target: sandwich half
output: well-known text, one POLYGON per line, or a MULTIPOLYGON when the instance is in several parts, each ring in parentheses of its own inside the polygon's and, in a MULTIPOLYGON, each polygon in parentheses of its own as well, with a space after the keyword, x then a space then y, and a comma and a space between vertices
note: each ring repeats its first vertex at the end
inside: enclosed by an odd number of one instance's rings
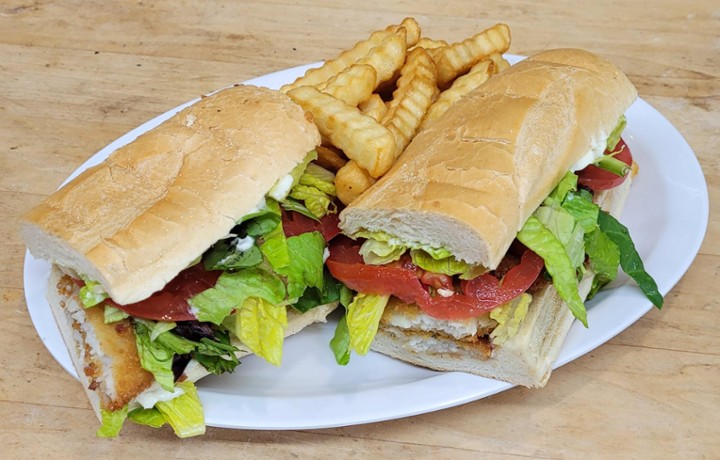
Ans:
POLYGON ((663 303, 654 282, 645 271, 625 228, 612 215, 619 215, 634 172, 630 148, 619 138, 626 122, 623 113, 637 97, 636 89, 618 68, 601 58, 583 50, 562 49, 543 52, 515 65, 486 82, 417 135, 387 175, 341 213, 340 229, 353 239, 337 239, 327 263, 332 275, 358 294, 346 302, 347 314, 339 325, 333 345, 338 361, 346 361, 351 349, 361 354, 371 348, 406 361, 442 371, 462 371, 530 387, 544 386, 574 317, 587 326, 584 300, 614 278, 621 265, 658 307, 663 303))
POLYGON ((103 424, 98 435, 116 436, 126 418, 151 426, 169 425, 182 437, 202 434, 206 426, 194 382, 210 373, 233 372, 242 356, 254 352, 276 366, 281 362, 283 338, 327 317, 337 304, 340 286, 323 269, 328 240, 338 233, 332 174, 313 163, 321 136, 302 109, 278 91, 239 84, 202 98, 110 155, 105 162, 86 170, 24 215, 20 227, 30 253, 53 264, 46 295, 85 391, 103 424))

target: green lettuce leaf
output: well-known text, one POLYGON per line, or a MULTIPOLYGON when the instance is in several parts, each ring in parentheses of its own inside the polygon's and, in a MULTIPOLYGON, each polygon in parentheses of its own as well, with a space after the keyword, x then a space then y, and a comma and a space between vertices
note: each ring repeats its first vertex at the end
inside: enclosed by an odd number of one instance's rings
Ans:
POLYGON ((662 308, 663 302, 663 298, 659 291, 656 283, 652 277, 645 271, 644 265, 638 253, 630 236, 628 229, 607 212, 601 210, 598 219, 598 224, 600 228, 617 247, 620 254, 620 265, 625 273, 635 280, 638 285, 647 298, 658 308, 662 308))
POLYGON ((293 187, 288 196, 296 200, 302 201, 310 212, 318 218, 320 218, 327 214, 336 212, 336 208, 332 196, 315 187, 301 184, 299 184, 293 187))
POLYGON ((270 233, 265 235, 263 243, 260 246, 260 250, 274 271, 278 272, 290 264, 290 254, 288 246, 287 239, 283 230, 282 223, 273 229, 270 233))
POLYGON ((229 334, 223 330, 217 330, 214 332, 216 340, 214 341, 208 338, 202 338, 192 356, 196 360, 210 372, 217 375, 233 371, 240 363, 235 353, 239 349, 230 343, 229 334))
POLYGON ((337 209, 333 199, 337 194, 334 183, 334 179, 335 175, 331 172, 314 163, 309 163, 293 186, 288 195, 289 198, 303 202, 305 207, 316 218, 320 218, 329 213, 336 213, 337 209))
POLYGON ((108 304, 104 304, 104 324, 110 324, 122 320, 129 317, 130 315, 123 311, 108 304))
POLYGON ((608 137, 606 147, 608 151, 612 152, 617 145, 621 137, 621 135, 627 124, 627 120, 624 114, 621 115, 617 125, 613 130, 608 137))
POLYGON ((572 192, 567 194, 562 204, 562 208, 568 212, 582 227, 586 234, 594 231, 597 227, 597 219, 599 212, 599 208, 592 200, 592 195, 586 190, 581 190, 578 192, 572 192))
POLYGON ((498 324, 490 335, 493 340, 493 344, 501 345, 516 335, 521 323, 527 315, 529 305, 532 301, 532 297, 529 293, 524 293, 514 299, 492 310, 488 316, 498 322, 498 324))
POLYGON ((270 272, 257 267, 253 267, 236 272, 225 272, 218 279, 216 285, 189 299, 189 305, 197 311, 196 315, 199 321, 205 321, 220 325, 233 309, 244 303, 245 299, 252 297, 261 298, 274 305, 284 304, 286 293, 285 285, 277 276, 270 272))
POLYGON ((285 210, 292 211, 296 212, 317 221, 320 219, 311 212, 307 208, 304 204, 296 200, 288 198, 282 202, 281 205, 285 210))
POLYGON ((292 258, 286 267, 274 267, 275 271, 287 278, 287 294, 290 299, 296 299, 301 297, 307 287, 323 288, 324 275, 323 270, 324 264, 323 257, 325 246, 325 240, 320 232, 314 231, 291 237, 286 240, 289 254, 292 254, 292 258))
POLYGON ((565 175, 549 195, 544 202, 545 205, 551 206, 554 204, 560 204, 565 198, 568 192, 572 191, 577 189, 577 185, 578 177, 574 173, 569 171, 565 175))
POLYGON ((183 394, 169 401, 158 401, 155 407, 162 415, 165 420, 173 429, 176 435, 181 438, 185 438, 204 434, 206 430, 203 409, 194 384, 188 380, 177 384, 178 387, 183 390, 183 394))
POLYGON ((238 270, 244 268, 256 266, 262 262, 262 254, 259 249, 255 244, 242 251, 238 249, 237 238, 229 238, 217 242, 203 257, 203 263, 205 270, 238 270))
POLYGON ((101 414, 101 427, 96 431, 96 436, 105 438, 116 437, 119 433, 128 415, 128 406, 127 406, 115 411, 109 411, 102 409, 100 410, 101 414))
POLYGON ((233 332, 241 341, 256 354, 276 366, 280 366, 282 358, 282 349, 287 321, 287 308, 283 305, 276 305, 268 302, 263 298, 251 297, 244 300, 237 312, 233 315, 235 320, 233 332))
POLYGON ((585 245, 591 270, 595 273, 592 286, 587 299, 591 298, 605 285, 614 280, 617 274, 620 263, 620 254, 618 248, 607 235, 598 228, 597 228, 585 236, 585 245))
POLYGON ((98 305, 109 297, 102 287, 99 283, 83 277, 85 285, 80 288, 79 293, 79 299, 84 308, 89 308, 98 305))
POLYGON ((473 265, 457 260, 454 256, 449 256, 442 258, 435 258, 423 250, 418 250, 412 249, 410 253, 413 263, 417 265, 424 270, 435 273, 439 273, 451 276, 458 275, 462 279, 472 279, 488 271, 484 267, 477 265, 473 265))
POLYGON ((544 259, 546 269, 552 278, 553 283, 561 298, 565 301, 575 317, 587 327, 587 312, 578 291, 576 269, 565 250, 565 246, 555 236, 551 231, 546 228, 538 218, 531 216, 517 235, 517 239, 544 259))
POLYGON ((371 265, 383 265, 399 259, 404 254, 408 247, 401 245, 396 245, 392 244, 387 241, 382 241, 370 238, 366 240, 361 246, 359 252, 363 258, 365 263, 371 265))
POLYGON ((334 184, 335 174, 314 163, 309 163, 299 180, 299 184, 313 187, 328 195, 335 196, 337 195, 336 189, 334 184))
POLYGON ((135 321, 136 344, 141 366, 147 371, 152 373, 155 379, 162 388, 170 392, 174 391, 174 375, 172 369, 173 357, 175 353, 158 341, 152 341, 150 337, 150 329, 141 321, 135 321))
POLYGON ((584 246, 584 229, 582 225, 578 224, 571 214, 563 208, 557 205, 551 206, 540 206, 533 215, 548 230, 554 235, 557 240, 561 242, 570 261, 573 268, 575 269, 580 267, 584 260, 585 251, 584 246))
POLYGON ((372 231, 363 230, 356 232, 355 236, 369 240, 385 243, 393 248, 402 248, 403 252, 408 249, 423 250, 435 259, 443 259, 452 255, 448 249, 433 247, 433 246, 416 242, 403 242, 398 238, 383 231, 372 231))
POLYGON ((318 155, 316 150, 312 150, 307 153, 302 162, 295 167, 290 174, 293 178, 292 186, 297 185, 300 181, 302 176, 306 171, 311 162, 317 159, 318 155))
POLYGON ((309 163, 317 158, 317 152, 315 150, 308 152, 301 163, 295 166, 291 173, 279 179, 267 193, 266 196, 278 201, 282 201, 286 199, 291 189, 298 184, 301 177, 309 163))
POLYGON ((143 425, 155 428, 159 428, 165 425, 165 418, 159 410, 155 408, 145 409, 141 407, 128 412, 128 418, 134 422, 143 425))
POLYGON ((332 277, 327 269, 323 269, 323 277, 322 288, 314 287, 307 288, 303 294, 291 307, 300 312, 306 312, 318 306, 340 301, 341 290, 344 285, 332 277))
POLYGON ((350 337, 350 348, 360 355, 364 355, 368 352, 378 330, 379 323, 390 296, 388 295, 375 295, 362 293, 358 293, 347 308, 346 317, 347 324, 350 337))
POLYGON ((343 366, 348 364, 350 359, 350 334, 347 323, 347 316, 345 314, 338 323, 335 330, 334 335, 330 342, 330 347, 338 364, 343 366))

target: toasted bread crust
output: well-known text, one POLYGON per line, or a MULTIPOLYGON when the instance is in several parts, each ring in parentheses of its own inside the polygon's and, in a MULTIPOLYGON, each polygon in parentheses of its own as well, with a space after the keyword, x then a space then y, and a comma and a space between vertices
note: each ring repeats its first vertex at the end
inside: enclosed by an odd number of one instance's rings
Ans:
POLYGON ((417 135, 393 167, 385 176, 341 213, 340 228, 351 236, 361 230, 381 230, 405 240, 446 248, 459 259, 491 268, 496 267, 526 220, 573 164, 612 131, 621 115, 636 97, 636 89, 618 68, 601 58, 582 50, 552 50, 528 58, 489 80, 449 109, 443 116, 417 135))
POLYGON ((216 241, 226 236, 238 219, 257 206, 271 187, 294 168, 320 141, 319 133, 302 109, 280 92, 252 86, 236 86, 203 98, 129 144, 117 150, 103 163, 87 170, 26 214, 21 221, 21 231, 32 254, 98 281, 117 303, 126 304, 142 300, 158 290, 216 241))

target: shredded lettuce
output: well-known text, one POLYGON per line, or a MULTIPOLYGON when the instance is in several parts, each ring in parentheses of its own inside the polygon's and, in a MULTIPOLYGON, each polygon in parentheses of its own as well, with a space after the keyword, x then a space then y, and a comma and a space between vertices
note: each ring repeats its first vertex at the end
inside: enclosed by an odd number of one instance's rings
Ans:
POLYGON ((109 297, 102 287, 99 283, 83 277, 84 284, 79 291, 79 299, 84 308, 89 308, 98 305, 109 297))
POLYGON ((287 321, 287 311, 285 305, 275 305, 260 297, 250 297, 245 299, 234 315, 234 334, 249 348, 256 354, 262 357, 275 366, 280 366, 282 358, 282 349, 287 321))
POLYGON ((338 212, 332 198, 336 196, 336 190, 334 184, 334 174, 318 165, 310 162, 318 158, 315 150, 308 153, 303 161, 295 167, 288 177, 282 179, 268 192, 268 196, 272 197, 284 203, 288 203, 289 208, 297 207, 300 201, 303 209, 307 209, 313 218, 320 218, 329 213, 338 212))
POLYGON ((185 393, 169 401, 159 401, 155 406, 162 415, 165 420, 173 429, 176 435, 181 438, 185 438, 204 434, 206 430, 203 409, 195 385, 189 381, 179 382, 178 385, 185 393))
POLYGON ((299 184, 313 187, 332 197, 337 195, 336 189, 334 184, 335 174, 314 163, 309 163, 299 180, 299 184))
POLYGON ((557 205, 551 206, 540 206, 534 215, 563 245, 573 268, 579 268, 583 263, 585 254, 583 236, 584 238, 584 229, 582 225, 577 223, 571 214, 563 208, 557 205))
POLYGON ((369 265, 381 265, 389 263, 399 259, 404 254, 407 249, 407 247, 403 245, 397 245, 391 244, 387 241, 383 241, 370 238, 365 241, 361 246, 359 252, 363 258, 365 263, 369 265))
POLYGON ((101 427, 96 431, 96 436, 108 438, 117 436, 121 430, 124 423, 128 415, 128 406, 127 406, 115 411, 109 411, 102 409, 100 410, 101 414, 101 427))
POLYGON ((346 365, 349 363, 351 351, 350 348, 350 333, 348 328, 346 315, 343 316, 338 323, 335 330, 334 335, 330 342, 330 347, 335 357, 336 361, 339 365, 346 365))
POLYGON ((135 423, 155 428, 159 428, 165 425, 165 419, 161 412, 155 407, 148 409, 140 407, 133 410, 128 413, 128 418, 135 423))
POLYGON ((514 299, 492 310, 489 314, 490 318, 498 322, 498 324, 490 335, 493 340, 493 344, 500 345, 511 339, 516 335, 520 325, 526 316, 528 311, 528 307, 532 301, 532 297, 529 293, 524 293, 514 299))
POLYGON ((315 287, 308 287, 300 298, 291 306, 296 310, 300 312, 306 312, 320 305, 323 305, 340 300, 342 290, 344 286, 331 275, 327 269, 323 269, 323 280, 321 288, 315 287))
POLYGON ((389 300, 390 295, 375 295, 362 293, 358 293, 350 304, 346 309, 346 320, 350 338, 350 349, 361 355, 367 354, 378 330, 379 322, 386 306, 389 300))
POLYGON ((108 304, 104 304, 104 324, 110 324, 127 318, 131 315, 113 306, 108 304))
POLYGON ((262 262, 262 255, 258 247, 254 244, 247 248, 240 250, 238 242, 241 241, 237 238, 229 238, 217 242, 206 254, 203 260, 205 270, 234 270, 256 266, 262 262))
POLYGON ((458 260, 454 256, 449 256, 441 258, 435 258, 423 250, 418 250, 412 249, 410 253, 413 263, 426 271, 448 275, 459 275, 459 278, 465 280, 472 279, 488 271, 480 265, 474 265, 458 260))
POLYGON ((318 218, 320 218, 327 214, 336 212, 336 208, 332 196, 313 186, 299 184, 293 187, 288 196, 291 198, 304 202, 307 209, 318 218))
POLYGON ((235 272, 225 272, 218 279, 216 285, 189 299, 189 304, 197 311, 196 315, 199 321, 206 321, 219 325, 238 305, 242 305, 245 299, 252 297, 262 298, 274 305, 284 304, 286 293, 285 285, 280 278, 271 272, 258 267, 254 267, 235 272))
POLYGON ((233 372, 240 363, 235 353, 239 349, 230 343, 229 334, 223 330, 219 330, 214 333, 216 341, 208 338, 202 338, 197 346, 196 350, 192 353, 192 357, 202 365, 210 372, 217 375, 229 372, 233 372))
POLYGON ((617 247, 607 235, 598 228, 585 235, 585 247, 591 269, 595 274, 588 299, 592 298, 600 289, 616 278, 620 262, 620 254, 617 247))
POLYGON ((442 259, 452 255, 448 249, 435 247, 430 245, 417 242, 404 242, 399 238, 382 231, 372 231, 362 230, 357 232, 354 236, 385 243, 390 246, 397 248, 404 248, 403 251, 409 249, 423 250, 436 259, 442 259))
POLYGON ((287 291, 289 299, 296 299, 301 297, 307 287, 323 288, 324 277, 323 272, 324 263, 323 258, 325 246, 325 241, 321 233, 314 231, 291 237, 286 239, 288 251, 293 256, 289 264, 284 267, 274 267, 276 272, 286 277, 287 283, 287 291))
POLYGON ((579 296, 576 270, 562 243, 551 231, 547 229, 537 217, 531 215, 517 235, 517 239, 544 259, 546 269, 553 280, 553 284, 561 297, 566 303, 575 316, 587 327, 587 313, 583 301, 579 296))
POLYGON ((139 320, 135 322, 135 326, 136 344, 141 366, 147 371, 152 373, 155 379, 162 388, 171 392, 174 390, 174 375, 172 369, 173 359, 175 352, 157 341, 150 340, 150 330, 144 321, 139 320))
POLYGON ((319 222, 319 218, 308 209, 302 202, 295 200, 291 198, 286 198, 281 204, 282 208, 289 211, 293 211, 303 215, 312 219, 319 222))

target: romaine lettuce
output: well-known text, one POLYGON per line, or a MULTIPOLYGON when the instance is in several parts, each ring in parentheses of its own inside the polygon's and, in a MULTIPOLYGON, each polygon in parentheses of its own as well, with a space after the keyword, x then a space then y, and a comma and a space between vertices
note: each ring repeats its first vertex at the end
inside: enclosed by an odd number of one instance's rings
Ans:
POLYGON ((276 272, 286 277, 287 283, 287 291, 289 299, 296 299, 301 297, 307 287, 323 288, 323 282, 324 278, 323 271, 324 264, 323 257, 325 246, 325 241, 321 233, 314 231, 287 238, 288 253, 292 255, 290 263, 284 267, 274 267, 276 272))
POLYGON ((155 407, 148 409, 140 407, 133 410, 128 413, 128 418, 134 422, 143 425, 149 426, 155 428, 159 428, 165 425, 165 419, 161 412, 155 407))
POLYGON ((429 272, 445 274, 450 276, 455 275, 459 275, 460 279, 472 279, 486 272, 485 268, 479 265, 472 265, 463 261, 457 260, 454 256, 449 256, 441 258, 435 258, 424 250, 418 249, 412 249, 410 253, 413 263, 423 269, 429 272))
POLYGON ((147 371, 152 373, 155 379, 161 387, 167 391, 173 392, 174 387, 174 375, 172 369, 173 359, 175 352, 157 341, 150 340, 150 330, 143 321, 135 321, 135 327, 136 345, 141 366, 147 371))
POLYGON ((83 277, 84 284, 79 291, 79 299, 84 308, 89 308, 98 305, 109 297, 102 287, 99 283, 83 277))
POLYGON ((181 438, 185 438, 204 434, 206 430, 203 409, 195 386, 191 381, 178 382, 178 386, 183 390, 183 394, 169 401, 159 401, 155 406, 162 415, 165 420, 173 429, 176 435, 181 438))
POLYGON ((379 322, 386 306, 389 300, 390 295, 375 295, 362 293, 358 293, 347 308, 346 317, 345 315, 350 338, 350 349, 361 355, 367 354, 378 330, 379 322))
POLYGON ((625 273, 635 281, 645 295, 657 308, 661 308, 663 304, 663 298, 659 291, 656 283, 652 277, 646 272, 642 261, 631 239, 628 229, 607 212, 601 211, 598 218, 598 223, 599 227, 618 248, 620 257, 620 265, 625 273))
POLYGON ((407 249, 407 246, 397 245, 393 245, 386 241, 382 241, 371 238, 365 241, 361 246, 359 252, 366 264, 371 265, 381 265, 389 263, 399 259, 404 254, 407 249))
POLYGON ((561 297, 566 303, 575 316, 587 327, 587 313, 583 302, 579 295, 576 270, 568 255, 562 242, 556 238, 554 234, 544 226, 537 217, 531 215, 517 235, 517 239, 537 254, 544 260, 546 269, 553 280, 553 284, 561 297))
POLYGON ((282 349, 287 321, 287 311, 285 306, 270 303, 259 297, 250 297, 245 299, 233 316, 235 320, 233 331, 240 341, 256 354, 276 366, 281 365, 282 355, 282 349))
POLYGON ((219 325, 238 305, 242 305, 245 299, 252 297, 261 298, 274 305, 284 305, 286 294, 285 285, 281 279, 271 272, 258 267, 254 267, 235 272, 225 272, 218 279, 216 285, 189 299, 189 305, 197 311, 196 316, 199 321, 207 321, 219 325))
POLYGON ((350 333, 348 328, 346 315, 343 316, 338 323, 335 330, 334 335, 330 342, 330 347, 335 357, 337 364, 342 365, 348 365, 350 358, 350 333))
POLYGON ((521 323, 527 315, 529 305, 532 301, 532 297, 529 293, 524 293, 514 299, 492 310, 489 314, 490 318, 494 319, 498 324, 490 335, 493 340, 493 344, 500 345, 512 338, 516 335, 521 323))
POLYGON ((115 411, 109 411, 102 409, 100 410, 101 414, 101 427, 96 431, 96 436, 108 438, 117 436, 121 430, 124 423, 127 418, 128 412, 128 406, 127 406, 115 411))

